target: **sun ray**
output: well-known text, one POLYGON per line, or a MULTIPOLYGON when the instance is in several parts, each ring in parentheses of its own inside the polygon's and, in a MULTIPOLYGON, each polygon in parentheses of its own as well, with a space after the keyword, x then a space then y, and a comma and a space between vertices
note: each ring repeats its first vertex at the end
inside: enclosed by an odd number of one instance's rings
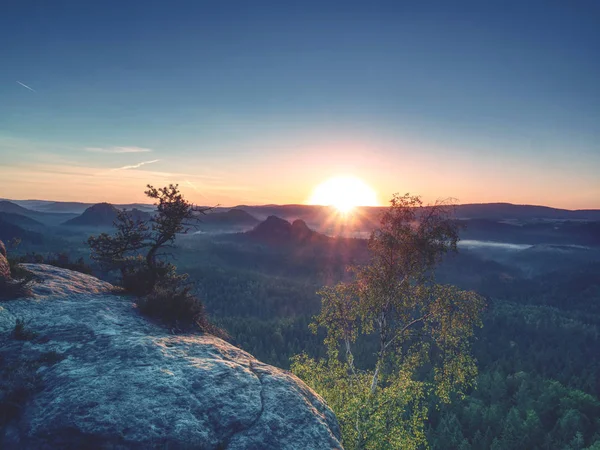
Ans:
POLYGON ((309 202, 311 204, 330 206, 334 207, 340 213, 345 215, 351 212, 356 206, 378 206, 377 196, 374 190, 358 178, 351 176, 338 176, 330 179, 322 183, 315 188, 309 202))

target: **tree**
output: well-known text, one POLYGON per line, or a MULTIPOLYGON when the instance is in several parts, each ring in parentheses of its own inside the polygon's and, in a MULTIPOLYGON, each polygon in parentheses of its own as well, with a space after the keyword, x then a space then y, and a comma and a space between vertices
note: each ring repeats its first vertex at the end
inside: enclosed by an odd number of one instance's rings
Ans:
POLYGON ((172 184, 158 189, 148 184, 145 194, 156 201, 157 212, 149 220, 135 219, 126 211, 118 211, 115 223, 116 231, 114 235, 103 233, 97 236, 90 236, 88 240, 92 259, 98 262, 106 269, 120 271, 125 288, 139 294, 148 294, 159 281, 173 275, 175 267, 164 261, 165 253, 159 253, 173 244, 177 234, 185 234, 198 223, 200 214, 204 214, 211 208, 195 206, 186 200, 180 192, 177 185, 172 184))
POLYGON ((184 234, 199 221, 199 214, 203 214, 211 208, 198 208, 187 201, 179 191, 177 184, 157 189, 150 185, 145 193, 149 197, 156 200, 157 212, 148 220, 134 219, 126 211, 120 211, 115 222, 116 232, 113 236, 103 233, 98 236, 91 236, 88 240, 93 259, 109 270, 120 270, 123 288, 139 296, 137 303, 141 312, 169 324, 172 330, 196 328, 221 337, 227 337, 226 333, 210 323, 206 316, 203 303, 194 295, 189 284, 185 283, 188 274, 177 274, 175 266, 164 259, 168 254, 163 251, 173 244, 177 234, 184 234))
POLYGON ((424 423, 427 417, 427 407, 431 398, 449 403, 453 392, 460 396, 473 384, 477 371, 470 347, 474 326, 481 326, 480 316, 485 304, 482 297, 473 292, 463 291, 455 287, 435 283, 434 270, 445 254, 457 250, 458 228, 452 217, 450 205, 443 202, 424 207, 420 198, 408 195, 392 197, 390 208, 382 215, 379 229, 373 232, 369 240, 370 260, 368 264, 350 268, 354 275, 353 281, 321 289, 322 309, 312 325, 313 331, 322 326, 327 332, 328 358, 317 362, 305 355, 296 356, 291 369, 323 395, 338 416, 341 423, 345 448, 416 448, 425 445, 424 423), (372 364, 361 368, 357 367, 351 350, 358 339, 376 342, 376 350, 372 364))

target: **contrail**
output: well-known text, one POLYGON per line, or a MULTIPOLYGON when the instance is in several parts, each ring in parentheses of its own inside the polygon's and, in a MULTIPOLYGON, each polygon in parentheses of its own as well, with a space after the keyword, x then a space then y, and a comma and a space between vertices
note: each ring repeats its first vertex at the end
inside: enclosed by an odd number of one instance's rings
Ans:
POLYGON ((129 165, 118 168, 112 169, 114 171, 118 170, 122 170, 135 169, 147 164, 151 164, 159 161, 161 161, 157 159, 155 160, 147 161, 138 163, 138 164, 133 165, 129 165))
POLYGON ((196 191, 202 198, 206 199, 206 195, 205 197, 200 191, 195 185, 195 184, 186 179, 186 183, 196 191))
POLYGON ((20 85, 33 92, 37 92, 34 89, 21 82, 17 80, 16 82, 20 85))
POLYGON ((96 147, 86 147, 84 150, 88 152, 105 153, 115 154, 128 153, 137 153, 152 152, 152 150, 147 148, 135 147, 131 146, 129 147, 108 147, 104 148, 96 147))

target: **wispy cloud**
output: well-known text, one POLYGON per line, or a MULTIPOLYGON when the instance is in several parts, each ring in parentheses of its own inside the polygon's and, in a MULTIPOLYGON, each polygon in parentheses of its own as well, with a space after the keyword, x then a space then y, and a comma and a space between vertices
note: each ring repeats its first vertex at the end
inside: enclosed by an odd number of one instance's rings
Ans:
POLYGON ((152 152, 152 149, 145 148, 132 146, 117 146, 113 147, 88 147, 84 150, 89 152, 104 153, 113 154, 128 153, 141 153, 152 152))
POLYGON ((161 161, 158 159, 154 160, 146 161, 133 165, 129 165, 117 168, 112 169, 113 171, 135 169, 143 166, 148 164, 152 164, 161 161))
POLYGON ((199 189, 194 185, 196 184, 194 184, 188 180, 185 180, 187 185, 191 187, 196 191, 199 192, 199 189))
POLYGON ((23 83, 17 80, 16 83, 17 83, 23 87, 33 92, 37 92, 34 89, 23 83))

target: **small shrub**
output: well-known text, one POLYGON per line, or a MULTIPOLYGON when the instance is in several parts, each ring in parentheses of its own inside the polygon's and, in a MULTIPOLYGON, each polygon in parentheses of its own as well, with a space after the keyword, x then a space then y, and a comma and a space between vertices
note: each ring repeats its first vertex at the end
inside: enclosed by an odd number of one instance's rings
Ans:
POLYGON ((63 252, 64 253, 52 254, 46 258, 45 263, 51 265, 62 268, 75 271, 86 274, 90 275, 94 274, 92 269, 84 260, 82 256, 76 260, 71 260, 68 254, 63 252))
POLYGON ((181 287, 176 284, 157 284, 149 294, 139 299, 137 303, 140 312, 146 315, 154 318, 170 326, 173 331, 186 331, 199 330, 223 338, 228 337, 224 331, 209 322, 202 302, 192 293, 190 285, 181 287))
POLYGON ((15 340, 25 341, 34 339, 38 335, 34 331, 30 330, 26 327, 25 321, 22 319, 16 319, 15 326, 13 330, 12 335, 15 340))
POLYGON ((154 283, 154 277, 152 271, 144 264, 140 260, 140 264, 131 265, 122 271, 121 280, 121 285, 124 290, 138 296, 143 296, 148 294, 152 291, 154 283))
POLYGON ((9 258, 9 264, 11 264, 11 268, 18 268, 19 263, 46 264, 91 275, 93 271, 92 267, 86 263, 82 256, 76 260, 71 260, 69 255, 64 252, 54 254, 54 253, 45 254, 47 255, 31 252, 16 258, 9 258))

